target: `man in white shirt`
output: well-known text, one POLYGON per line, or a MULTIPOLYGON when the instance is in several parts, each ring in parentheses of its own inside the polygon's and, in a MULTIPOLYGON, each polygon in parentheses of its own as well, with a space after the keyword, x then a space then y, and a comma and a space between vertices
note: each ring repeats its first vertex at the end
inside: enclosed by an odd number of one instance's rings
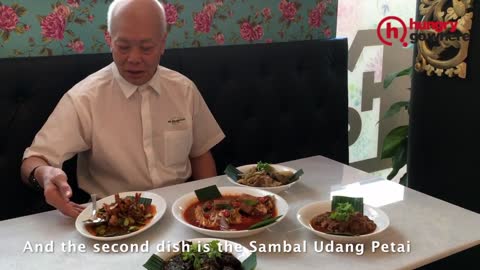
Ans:
POLYGON ((189 178, 200 179, 216 175, 215 162, 209 150, 225 137, 193 82, 181 74, 158 65, 165 48, 167 31, 164 10, 161 4, 155 0, 115 0, 108 10, 108 26, 112 42, 113 63, 81 81, 66 93, 35 138, 31 146, 26 149, 21 169, 22 179, 25 183, 42 187, 47 202, 68 216, 75 217, 82 211, 83 207, 69 200, 73 192, 68 184, 66 175, 61 168, 64 161, 78 154, 77 174, 79 186, 87 192, 105 196, 128 190, 144 190, 183 182, 189 178))

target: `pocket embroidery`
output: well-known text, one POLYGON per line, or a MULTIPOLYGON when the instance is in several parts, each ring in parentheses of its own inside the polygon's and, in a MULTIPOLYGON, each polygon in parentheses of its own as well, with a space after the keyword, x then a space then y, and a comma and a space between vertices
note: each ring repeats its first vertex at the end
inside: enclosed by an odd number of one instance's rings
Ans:
POLYGON ((171 125, 175 125, 181 122, 181 121, 185 121, 185 118, 183 117, 175 117, 171 118, 169 121, 168 119, 168 123, 173 124, 171 125))

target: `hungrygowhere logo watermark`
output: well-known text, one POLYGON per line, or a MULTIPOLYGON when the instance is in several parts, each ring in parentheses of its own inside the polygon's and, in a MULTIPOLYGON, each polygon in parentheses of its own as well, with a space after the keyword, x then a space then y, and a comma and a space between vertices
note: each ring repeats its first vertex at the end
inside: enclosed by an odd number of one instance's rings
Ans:
POLYGON ((470 41, 470 33, 462 33, 458 28, 458 21, 414 21, 411 17, 407 28, 407 23, 397 16, 389 16, 382 19, 377 26, 377 35, 379 39, 384 45, 391 46, 393 45, 392 40, 399 40, 405 48, 409 43, 405 40, 407 36, 408 30, 417 31, 409 34, 410 43, 416 43, 420 41, 440 42, 441 41, 461 41, 459 40, 470 41), (391 26, 393 22, 399 23, 400 27, 391 26), (385 27, 385 36, 381 29, 385 27))

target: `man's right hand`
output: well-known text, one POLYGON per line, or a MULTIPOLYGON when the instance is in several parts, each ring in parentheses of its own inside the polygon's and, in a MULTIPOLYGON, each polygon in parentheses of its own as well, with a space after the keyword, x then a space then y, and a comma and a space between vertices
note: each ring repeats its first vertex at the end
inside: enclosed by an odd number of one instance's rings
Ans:
POLYGON ((58 168, 50 166, 41 166, 37 168, 35 173, 38 177, 38 178, 43 180, 44 195, 47 203, 56 208, 65 215, 75 218, 82 212, 85 207, 82 206, 70 201, 72 194, 72 190, 67 181, 67 177, 64 171, 58 168))

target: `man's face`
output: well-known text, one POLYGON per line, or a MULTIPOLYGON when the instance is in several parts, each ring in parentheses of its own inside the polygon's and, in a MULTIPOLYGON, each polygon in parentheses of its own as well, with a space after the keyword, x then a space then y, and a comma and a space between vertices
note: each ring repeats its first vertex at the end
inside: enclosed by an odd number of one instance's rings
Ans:
POLYGON ((115 19, 115 24, 112 28, 112 53, 114 61, 122 77, 132 84, 137 85, 142 85, 149 81, 155 73, 161 57, 165 48, 165 36, 162 35, 157 24, 146 18, 133 20, 127 16, 115 19))

